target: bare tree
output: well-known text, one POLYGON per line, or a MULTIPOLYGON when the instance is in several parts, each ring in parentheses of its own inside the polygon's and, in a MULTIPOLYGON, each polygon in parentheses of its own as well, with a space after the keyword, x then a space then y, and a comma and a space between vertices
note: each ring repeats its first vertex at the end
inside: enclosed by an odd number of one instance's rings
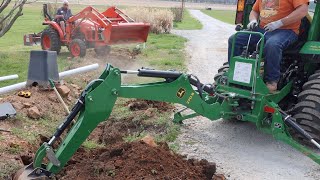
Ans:
POLYGON ((23 6, 27 3, 27 0, 0 0, 0 37, 1 37, 6 33, 7 33, 14 23, 19 17, 23 15, 22 10, 23 10, 23 6), (3 13, 5 12, 5 9, 7 13, 3 13))

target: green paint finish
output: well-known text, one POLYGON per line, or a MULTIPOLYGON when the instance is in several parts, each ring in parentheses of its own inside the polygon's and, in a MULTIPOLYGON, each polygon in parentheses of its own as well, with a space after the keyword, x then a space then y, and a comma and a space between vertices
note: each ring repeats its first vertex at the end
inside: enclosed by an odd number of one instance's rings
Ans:
POLYGON ((314 14, 312 20, 310 28, 308 34, 308 39, 306 40, 311 41, 319 41, 320 33, 319 34, 320 30, 320 6, 319 1, 317 1, 314 14))
POLYGON ((302 54, 309 54, 313 55, 314 54, 318 54, 316 55, 320 54, 320 42, 316 41, 309 41, 308 43, 307 41, 301 49, 300 52, 302 54))
POLYGON ((216 102, 217 103, 210 104, 206 103, 203 99, 201 99, 197 92, 193 90, 186 75, 183 75, 171 83, 163 82, 145 84, 133 85, 122 85, 119 94, 120 97, 129 98, 134 98, 150 100, 170 102, 174 103, 178 103, 184 105, 189 108, 193 110, 197 113, 210 119, 217 119, 221 117, 221 112, 222 108, 220 104, 216 102), (178 92, 181 88, 185 90, 184 96, 180 97, 176 96, 178 92))
MULTIPOLYGON (((237 118, 243 121, 248 121, 256 124, 257 128, 266 133, 272 134, 275 138, 283 141, 298 150, 304 153, 316 162, 320 164, 320 157, 307 148, 294 141, 288 133, 287 128, 277 110, 274 114, 264 113, 264 107, 267 106, 277 109, 277 102, 287 94, 291 88, 291 84, 285 86, 282 90, 275 94, 270 94, 266 92, 266 87, 258 74, 252 77, 256 84, 256 94, 246 86, 233 87, 222 84, 218 84, 215 89, 215 95, 210 95, 203 92, 203 99, 199 96, 198 92, 193 89, 186 74, 183 74, 175 80, 171 82, 163 81, 153 83, 132 85, 121 85, 121 75, 119 69, 108 66, 99 78, 100 80, 90 85, 88 93, 85 98, 85 106, 80 112, 77 122, 72 128, 60 146, 55 152, 55 157, 59 160, 61 165, 58 167, 50 163, 48 164, 46 169, 55 174, 59 172, 99 123, 108 119, 117 98, 118 97, 162 101, 182 104, 196 112, 184 116, 180 113, 175 114, 175 118, 174 122, 181 123, 183 120, 201 115, 212 120, 217 120, 221 118, 228 119, 232 119, 237 118), (244 106, 240 104, 246 101, 250 106, 244 106)), ((43 144, 35 155, 34 167, 40 167, 45 156, 47 145, 43 144)))

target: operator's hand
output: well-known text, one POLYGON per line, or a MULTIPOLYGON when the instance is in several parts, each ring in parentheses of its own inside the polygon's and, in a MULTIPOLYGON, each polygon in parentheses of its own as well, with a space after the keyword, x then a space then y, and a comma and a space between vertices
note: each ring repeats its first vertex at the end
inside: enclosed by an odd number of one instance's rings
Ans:
POLYGON ((56 15, 56 19, 61 18, 63 18, 63 15, 56 15))
POLYGON ((278 29, 283 26, 283 24, 281 20, 277 20, 279 21, 276 21, 269 23, 268 24, 264 26, 264 30, 266 30, 268 32, 274 31, 274 30, 278 29))
POLYGON ((253 19, 255 20, 251 20, 248 24, 247 26, 248 28, 248 29, 252 30, 258 26, 258 24, 257 20, 253 19))

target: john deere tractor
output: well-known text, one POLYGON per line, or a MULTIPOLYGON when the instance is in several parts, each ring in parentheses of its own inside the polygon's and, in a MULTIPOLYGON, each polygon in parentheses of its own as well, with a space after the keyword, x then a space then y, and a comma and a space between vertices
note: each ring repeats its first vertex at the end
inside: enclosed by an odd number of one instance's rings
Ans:
POLYGON ((48 178, 59 172, 100 122, 107 121, 110 114, 118 97, 127 98, 135 98, 176 103, 180 104, 192 109, 195 113, 187 114, 178 111, 174 116, 174 122, 181 123, 186 119, 198 116, 204 116, 211 120, 217 120, 221 118, 228 120, 248 121, 254 123, 258 129, 266 133, 272 134, 274 138, 290 145, 320 165, 320 156, 314 151, 320 148, 319 142, 320 138, 320 75, 319 64, 320 44, 319 40, 320 16, 320 6, 317 2, 313 20, 309 17, 303 18, 298 42, 287 49, 283 56, 281 67, 281 78, 278 85, 278 91, 270 94, 263 79, 263 57, 264 39, 263 34, 244 30, 247 24, 250 11, 255 0, 239 0, 238 5, 236 22, 238 31, 237 35, 243 33, 259 35, 261 39, 260 44, 251 51, 246 51, 240 56, 235 56, 219 70, 215 83, 204 84, 195 75, 172 71, 162 71, 147 69, 140 69, 136 71, 124 70, 108 65, 100 77, 88 84, 70 113, 49 141, 42 144, 35 155, 33 163, 20 170, 16 175, 16 179, 27 179, 48 178), (153 83, 126 85, 121 84, 121 74, 129 74, 141 77, 150 77, 157 78, 160 80, 153 83), (63 139, 58 148, 54 149, 52 144, 59 144, 57 139, 63 139), (61 138, 62 133, 67 130, 69 126, 72 126, 65 137, 61 138), (77 122, 72 125, 74 118, 77 122))

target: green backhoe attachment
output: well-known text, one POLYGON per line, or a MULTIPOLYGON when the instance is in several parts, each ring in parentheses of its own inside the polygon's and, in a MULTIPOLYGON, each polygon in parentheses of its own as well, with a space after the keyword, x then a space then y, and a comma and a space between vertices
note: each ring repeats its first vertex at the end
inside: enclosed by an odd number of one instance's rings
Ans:
MULTIPOLYGON (((285 95, 282 95, 288 91, 286 87, 281 91, 275 94, 266 94, 264 82, 259 82, 257 73, 255 78, 256 84, 256 92, 252 91, 253 87, 248 90, 240 89, 237 86, 233 87, 232 83, 226 84, 205 85, 198 80, 195 76, 173 71, 162 71, 143 69, 136 71, 123 71, 108 65, 102 75, 87 86, 81 95, 71 112, 63 123, 58 128, 56 132, 49 142, 44 143, 38 150, 35 156, 33 163, 22 170, 16 177, 26 179, 31 179, 34 177, 49 177, 59 172, 96 127, 99 123, 107 120, 118 97, 129 98, 136 98, 148 100, 163 101, 181 104, 193 110, 195 113, 184 116, 179 111, 175 115, 174 122, 181 123, 186 119, 200 115, 208 118, 211 120, 217 120, 221 118, 228 119, 237 119, 243 121, 250 121, 256 124, 258 128, 265 132, 270 133, 277 139, 282 140, 320 164, 320 156, 313 152, 308 148, 300 144, 291 138, 288 129, 290 127, 307 136, 314 141, 311 136, 302 129, 284 112, 275 104, 285 95), (161 81, 153 83, 133 85, 121 85, 121 73, 130 74, 135 74, 141 77, 151 77, 163 79, 161 81), (76 117, 78 116, 77 120, 57 149, 51 147, 76 117), (246 107, 242 105, 244 101, 250 105, 246 107), (43 159, 47 159, 49 163, 45 165, 43 159)), ((247 63, 245 57, 240 62, 247 63)), ((251 59, 248 59, 249 64, 250 64, 251 59)), ((237 57, 233 60, 237 61, 237 57)))

